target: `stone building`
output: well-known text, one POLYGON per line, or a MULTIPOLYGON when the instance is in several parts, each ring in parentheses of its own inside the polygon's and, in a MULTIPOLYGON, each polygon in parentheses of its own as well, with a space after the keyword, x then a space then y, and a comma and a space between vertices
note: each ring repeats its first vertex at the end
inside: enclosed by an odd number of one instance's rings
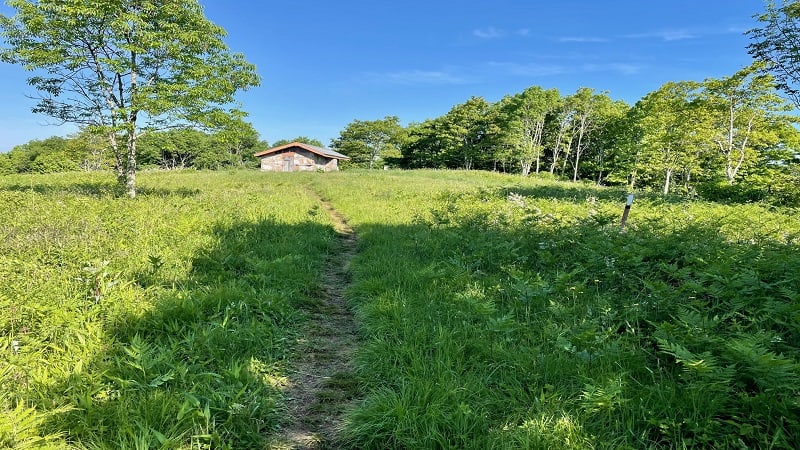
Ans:
POLYGON ((293 142, 288 144, 255 153, 254 156, 260 159, 260 167, 262 171, 284 172, 313 171, 321 170, 326 171, 339 171, 338 160, 347 160, 351 158, 327 148, 319 147, 299 142, 293 142))

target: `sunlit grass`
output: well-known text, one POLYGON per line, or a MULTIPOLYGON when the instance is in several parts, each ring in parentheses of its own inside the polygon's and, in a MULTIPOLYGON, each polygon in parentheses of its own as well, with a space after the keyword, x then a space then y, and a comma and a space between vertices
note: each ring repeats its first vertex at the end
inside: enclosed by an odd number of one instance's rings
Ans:
POLYGON ((797 396, 798 289, 796 236, 800 229, 791 211, 756 205, 721 205, 639 194, 624 232, 618 227, 626 193, 620 190, 490 174, 425 171, 338 174, 336 182, 313 182, 356 226, 362 251, 352 265, 355 284, 349 291, 368 339, 358 357, 369 396, 349 417, 348 437, 354 448, 382 448, 386 442, 401 448, 606 448, 761 447, 790 448, 800 436, 797 396))
POLYGON ((1 447, 23 448, 36 442, 80 448, 261 448, 284 418, 281 393, 302 314, 297 307, 316 291, 321 267, 335 237, 326 216, 307 214, 317 203, 295 185, 281 186, 282 180, 247 172, 191 173, 142 174, 140 196, 134 201, 116 195, 112 177, 84 174, 0 178, 0 215, 6 219, 0 227, 0 363, 1 447), (18 424, 20 407, 31 417, 24 427, 18 424))
POLYGON ((362 341, 357 353, 357 376, 331 379, 355 400, 338 443, 354 448, 788 448, 800 441, 798 343, 800 339, 800 257, 796 211, 755 204, 725 205, 638 193, 625 230, 618 226, 626 193, 620 189, 488 173, 453 171, 356 171, 322 174, 267 174, 233 171, 142 174, 142 195, 134 201, 117 196, 113 178, 103 175, 14 176, 0 179, 0 295, 0 445, 27 448, 262 448, 285 416, 282 394, 303 322, 302 306, 315 305, 325 256, 335 248, 335 233, 311 191, 331 202, 358 232, 357 251, 349 267, 352 282, 345 292, 355 312, 362 341))

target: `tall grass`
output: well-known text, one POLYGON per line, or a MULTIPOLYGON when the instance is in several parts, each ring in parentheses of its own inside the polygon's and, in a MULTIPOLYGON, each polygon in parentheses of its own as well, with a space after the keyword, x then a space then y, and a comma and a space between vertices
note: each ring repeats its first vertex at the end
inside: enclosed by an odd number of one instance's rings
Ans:
POLYGON ((626 194, 620 190, 476 172, 434 171, 358 171, 324 174, 263 174, 244 172, 143 174, 141 197, 133 201, 117 196, 112 178, 92 174, 0 177, 0 370, 0 448, 264 448, 285 416, 281 393, 304 326, 301 306, 317 302, 322 265, 336 246, 335 233, 307 186, 343 212, 360 237, 347 295, 354 308, 363 340, 357 354, 357 378, 364 396, 350 411, 339 443, 356 448, 794 448, 800 440, 799 347, 800 336, 798 225, 796 211, 752 204, 724 205, 645 195, 637 197, 624 232, 618 226, 626 194))
POLYGON ((671 201, 645 196, 635 202, 626 231, 619 231, 624 192, 585 186, 577 189, 553 182, 480 174, 430 172, 341 174, 335 183, 319 182, 319 188, 357 225, 362 251, 352 266, 355 284, 350 291, 368 339, 358 358, 368 397, 351 414, 346 432, 354 448, 487 448, 793 448, 800 441, 798 339, 800 330, 798 224, 792 213, 755 205, 722 206, 708 203, 671 201))
POLYGON ((286 382, 286 367, 303 319, 298 307, 316 294, 320 269, 334 239, 331 225, 325 216, 312 213, 317 203, 294 185, 282 186, 282 177, 265 178, 250 172, 153 174, 141 176, 142 195, 134 201, 116 196, 113 180, 106 176, 66 175, 5 177, 0 180, 0 295, 0 448, 74 447, 79 448, 262 448, 283 418, 281 391, 286 382))

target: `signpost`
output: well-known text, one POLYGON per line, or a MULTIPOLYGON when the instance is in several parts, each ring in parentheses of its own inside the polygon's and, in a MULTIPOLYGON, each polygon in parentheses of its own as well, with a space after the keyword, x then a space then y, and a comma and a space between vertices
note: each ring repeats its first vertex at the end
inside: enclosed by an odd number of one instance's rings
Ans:
POLYGON ((628 216, 634 199, 634 194, 628 194, 626 204, 624 209, 621 221, 620 229, 622 230, 625 228, 628 216))

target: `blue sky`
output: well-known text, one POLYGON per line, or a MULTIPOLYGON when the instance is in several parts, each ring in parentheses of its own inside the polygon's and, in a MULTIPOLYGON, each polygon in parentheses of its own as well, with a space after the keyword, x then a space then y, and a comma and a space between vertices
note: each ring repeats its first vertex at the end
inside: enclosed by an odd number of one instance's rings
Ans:
MULTIPOLYGON (((263 84, 238 96, 260 136, 269 142, 303 135, 321 140, 326 146, 352 120, 372 120, 395 114, 404 125, 443 115, 453 106, 477 95, 493 102, 533 85, 558 89, 564 95, 573 93, 580 87, 590 87, 632 104, 667 81, 698 80, 728 76, 750 63, 744 31, 757 25, 752 16, 764 10, 763 0, 575 0, 557 1, 521 0, 463 1, 313 0, 201 0, 208 18, 228 31, 227 44, 257 66, 263 84)), ((52 120, 29 112, 35 102, 25 96, 34 94, 24 80, 27 74, 20 68, 0 62, 0 152, 31 140, 75 132, 75 127, 47 125, 52 120)), ((14 12, 3 4, 0 13, 8 15, 14 12)))

